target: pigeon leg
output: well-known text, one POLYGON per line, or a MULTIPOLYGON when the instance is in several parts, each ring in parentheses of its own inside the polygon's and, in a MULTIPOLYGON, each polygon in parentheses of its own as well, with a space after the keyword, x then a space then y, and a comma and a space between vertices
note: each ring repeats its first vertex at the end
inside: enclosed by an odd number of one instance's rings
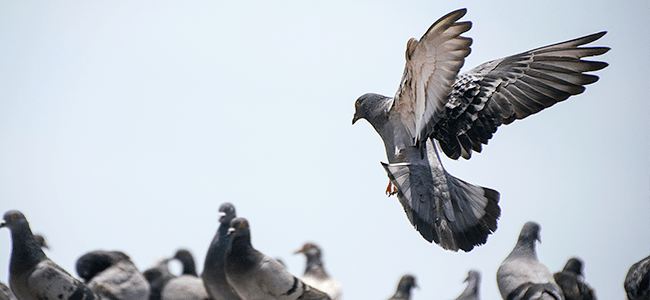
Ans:
POLYGON ((388 197, 395 195, 398 191, 396 186, 392 185, 392 183, 389 179, 389 183, 386 190, 386 193, 388 197))

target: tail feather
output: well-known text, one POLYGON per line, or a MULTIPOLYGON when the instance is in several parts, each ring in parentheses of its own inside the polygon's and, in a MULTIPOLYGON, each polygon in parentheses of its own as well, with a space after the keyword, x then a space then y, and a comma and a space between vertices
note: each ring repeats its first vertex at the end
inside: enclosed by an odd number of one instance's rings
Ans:
POLYGON ((397 187, 398 191, 397 195, 411 223, 422 236, 428 241, 437 243, 445 249, 456 251, 460 249, 464 251, 471 251, 474 246, 484 244, 487 240, 487 236, 497 229, 497 220, 500 216, 500 209, 498 203, 500 195, 497 191, 491 189, 470 184, 449 174, 440 166, 440 174, 427 163, 400 163, 388 164, 382 163, 393 185, 397 187))

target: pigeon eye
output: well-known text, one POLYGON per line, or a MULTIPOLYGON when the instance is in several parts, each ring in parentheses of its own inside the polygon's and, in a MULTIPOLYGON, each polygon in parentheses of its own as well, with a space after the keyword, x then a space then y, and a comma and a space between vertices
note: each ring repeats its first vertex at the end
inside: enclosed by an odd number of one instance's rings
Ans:
POLYGON ((13 221, 17 220, 18 219, 18 215, 14 215, 16 214, 12 215, 12 217, 11 217, 13 221))
POLYGON ((356 107, 360 106, 360 101, 356 101, 355 104, 356 107))

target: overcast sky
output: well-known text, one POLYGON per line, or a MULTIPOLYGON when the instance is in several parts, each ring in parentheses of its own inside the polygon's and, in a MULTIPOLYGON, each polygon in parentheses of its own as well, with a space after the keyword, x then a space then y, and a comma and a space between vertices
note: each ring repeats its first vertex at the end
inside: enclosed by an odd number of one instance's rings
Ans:
MULTIPOLYGON (((623 280, 630 265, 650 254, 650 102, 648 98, 650 59, 650 1, 458 1, 327 1, 298 1, 0 1, 0 211, 19 208, 26 216, 34 232, 45 234, 52 249, 46 254, 73 275, 76 258, 94 249, 123 250, 141 270, 149 268, 157 257, 170 256, 180 247, 191 249, 201 271, 206 251, 217 227, 219 205, 229 200, 251 224, 253 246, 270 256, 281 258, 295 276, 302 274, 305 258, 290 255, 308 240, 323 246, 326 269, 342 283, 344 299, 385 299, 392 295, 403 273, 414 273, 421 288, 414 291, 414 299, 454 299, 462 290, 468 269, 482 272, 482 299, 499 299, 495 276, 498 266, 513 248, 522 225, 531 220, 541 223, 542 244, 537 245, 539 259, 554 273, 573 255, 584 259, 586 278, 600 299, 624 299, 623 280), (526 119, 500 128, 493 139, 469 161, 442 160, 449 173, 469 182, 498 190, 501 194, 499 228, 484 245, 468 253, 453 253, 426 242, 411 226, 397 198, 384 196, 388 179, 379 161, 387 161, 381 139, 366 121, 351 125, 356 97, 370 91, 393 96, 403 72, 405 44, 410 37, 419 38, 431 24, 446 13, 467 6, 465 19, 474 23, 467 35, 475 40, 464 70, 490 60, 604 30, 610 32, 594 44, 613 48, 600 58, 611 65, 596 73, 601 79, 580 94, 526 119)), ((11 243, 8 229, 0 229, 0 281, 7 281, 11 243)))

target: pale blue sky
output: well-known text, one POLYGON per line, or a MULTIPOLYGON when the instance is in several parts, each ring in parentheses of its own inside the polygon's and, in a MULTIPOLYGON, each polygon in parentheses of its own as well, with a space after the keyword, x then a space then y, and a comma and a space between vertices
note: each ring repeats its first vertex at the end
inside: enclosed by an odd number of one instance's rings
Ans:
MULTIPOLYGON (((499 264, 511 250, 522 225, 529 219, 541 223, 543 243, 538 246, 539 259, 554 272, 560 270, 569 257, 578 256, 586 262, 586 278, 601 299, 625 299, 622 282, 629 266, 650 253, 650 132, 647 72, 650 68, 650 1, 543 1, 461 1, 456 3, 429 1, 343 1, 110 1, 1 1, 0 9, 0 210, 18 209, 24 212, 34 232, 44 233, 53 249, 46 254, 73 274, 77 257, 94 249, 119 249, 130 255, 140 269, 147 269, 159 256, 169 256, 182 246, 194 252, 200 268, 217 225, 217 209, 223 201, 234 203, 240 215, 250 220, 254 247, 271 256, 282 258, 292 273, 301 275, 305 258, 290 255, 308 240, 322 245, 327 271, 342 282, 344 299, 384 299, 391 296, 402 273, 415 274, 421 287, 413 292, 414 299, 454 299, 464 288, 462 281, 470 268, 482 271, 482 299, 499 299, 495 276, 499 264), (461 7, 469 8, 465 18, 475 25, 466 35, 475 39, 465 69, 503 56, 605 30, 610 32, 594 44, 613 48, 600 58, 611 65, 596 74, 602 78, 581 94, 525 120, 501 127, 485 149, 468 161, 442 161, 450 173, 469 182, 499 190, 502 213, 498 230, 481 246, 469 253, 452 253, 426 242, 410 225, 397 199, 383 195, 388 181, 379 161, 387 161, 381 139, 366 121, 351 125, 355 99, 366 91, 394 95, 404 68, 404 48, 409 37, 419 38, 438 17, 461 7)), ((0 280, 6 282, 11 245, 8 229, 0 229, 0 280)))

